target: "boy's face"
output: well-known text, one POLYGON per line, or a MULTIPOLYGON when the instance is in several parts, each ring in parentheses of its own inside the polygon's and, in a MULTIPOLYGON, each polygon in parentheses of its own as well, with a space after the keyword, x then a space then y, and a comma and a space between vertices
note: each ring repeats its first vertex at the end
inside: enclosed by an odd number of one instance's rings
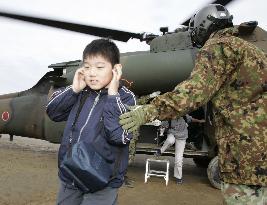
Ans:
POLYGON ((96 55, 98 56, 88 56, 88 57, 84 59, 84 67, 85 81, 87 85, 88 86, 92 89, 95 90, 99 90, 103 88, 107 88, 112 79, 113 76, 112 71, 112 64, 107 60, 100 55, 96 55))

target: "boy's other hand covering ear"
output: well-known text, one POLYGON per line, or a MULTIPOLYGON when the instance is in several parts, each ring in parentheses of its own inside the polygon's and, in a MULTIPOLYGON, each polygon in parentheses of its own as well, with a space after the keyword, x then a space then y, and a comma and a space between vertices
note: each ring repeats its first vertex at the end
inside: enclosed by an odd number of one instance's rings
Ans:
POLYGON ((122 74, 122 65, 120 64, 116 64, 112 70, 113 74, 112 80, 111 81, 109 85, 108 92, 109 95, 114 95, 118 94, 119 82, 121 78, 122 74))

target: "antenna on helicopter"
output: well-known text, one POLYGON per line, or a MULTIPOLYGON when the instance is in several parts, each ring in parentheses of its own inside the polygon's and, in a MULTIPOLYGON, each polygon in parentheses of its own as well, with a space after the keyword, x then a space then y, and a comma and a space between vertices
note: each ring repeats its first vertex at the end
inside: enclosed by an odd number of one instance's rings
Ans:
POLYGON ((163 34, 164 36, 165 34, 166 33, 168 32, 168 27, 160 27, 160 30, 163 34))

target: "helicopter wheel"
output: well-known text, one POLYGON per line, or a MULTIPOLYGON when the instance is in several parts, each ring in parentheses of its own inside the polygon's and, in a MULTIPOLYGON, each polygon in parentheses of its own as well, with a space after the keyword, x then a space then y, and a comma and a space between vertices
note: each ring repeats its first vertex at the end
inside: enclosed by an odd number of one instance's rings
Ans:
POLYGON ((207 171, 208 178, 212 186, 218 189, 221 189, 220 171, 219 169, 218 162, 218 156, 217 156, 213 158, 210 162, 208 166, 207 171))

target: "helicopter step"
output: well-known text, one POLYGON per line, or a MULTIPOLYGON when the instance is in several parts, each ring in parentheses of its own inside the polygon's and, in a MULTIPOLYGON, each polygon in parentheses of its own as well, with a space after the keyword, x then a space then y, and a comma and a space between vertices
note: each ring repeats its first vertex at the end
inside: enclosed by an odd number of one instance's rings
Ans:
POLYGON ((147 183, 147 179, 151 177, 150 176, 162 177, 164 178, 166 182, 166 186, 168 185, 169 177, 169 171, 170 163, 168 159, 162 159, 148 158, 146 161, 146 166, 145 179, 145 183, 147 183), (157 163, 158 165, 158 163, 162 164, 162 163, 166 164, 166 171, 160 170, 151 169, 151 165, 157 163))

